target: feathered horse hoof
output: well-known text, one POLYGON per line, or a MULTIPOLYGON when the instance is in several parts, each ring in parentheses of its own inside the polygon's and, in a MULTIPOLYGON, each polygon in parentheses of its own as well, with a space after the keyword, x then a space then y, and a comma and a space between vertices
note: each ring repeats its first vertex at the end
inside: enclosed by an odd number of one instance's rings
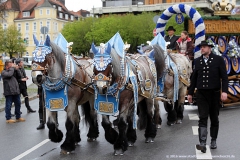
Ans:
POLYGON ((117 150, 114 151, 114 156, 116 156, 120 155, 120 156, 124 155, 124 151, 121 149, 117 150))
POLYGON ((69 155, 71 153, 65 150, 61 150, 60 154, 65 155, 69 155))
POLYGON ((147 139, 146 137, 145 143, 153 143, 154 142, 154 138, 150 137, 148 137, 147 139))
POLYGON ((89 142, 93 142, 97 140, 96 138, 88 138, 87 141, 89 142))
POLYGON ((157 129, 161 129, 161 125, 159 124, 157 124, 156 127, 157 129))
POLYGON ((134 143, 130 141, 129 140, 128 145, 129 147, 133 147, 134 145, 134 143))

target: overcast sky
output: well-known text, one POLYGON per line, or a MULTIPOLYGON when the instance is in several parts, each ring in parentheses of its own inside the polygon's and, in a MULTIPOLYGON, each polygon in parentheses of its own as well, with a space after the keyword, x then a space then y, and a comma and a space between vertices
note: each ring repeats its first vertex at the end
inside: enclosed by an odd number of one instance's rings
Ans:
POLYGON ((102 7, 102 0, 65 0, 65 4, 68 9, 68 10, 79 11, 81 9, 90 11, 93 7, 94 5, 94 8, 102 7))

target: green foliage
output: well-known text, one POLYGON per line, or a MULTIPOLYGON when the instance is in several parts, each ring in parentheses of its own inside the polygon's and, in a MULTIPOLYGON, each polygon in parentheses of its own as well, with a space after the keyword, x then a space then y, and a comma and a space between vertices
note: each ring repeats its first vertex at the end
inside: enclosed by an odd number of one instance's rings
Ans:
POLYGON ((19 37, 21 37, 21 33, 17 30, 16 26, 12 25, 5 30, 0 29, 0 34, 1 38, 0 43, 0 50, 9 54, 10 58, 12 58, 13 54, 20 52, 25 52, 26 50, 26 45, 25 47, 23 40, 19 37))
MULTIPOLYGON (((3 47, 5 47, 3 45, 4 39, 2 38, 0 38, 0 52, 3 52, 4 51, 3 47)), ((4 31, 2 27, 2 25, 0 25, 0 37, 3 37, 4 33, 4 31)))
POLYGON ((128 42, 131 46, 130 51, 135 52, 137 47, 142 43, 146 43, 146 41, 153 39, 153 29, 157 26, 153 21, 154 13, 144 13, 139 15, 128 14, 123 16, 119 15, 110 15, 105 17, 99 18, 90 18, 82 19, 78 21, 71 23, 66 24, 63 29, 62 33, 68 42, 74 42, 72 47, 73 47, 72 53, 74 54, 81 55, 79 54, 87 55, 87 53, 90 49, 92 41, 97 45, 101 43, 106 43, 115 33, 119 32, 123 38, 124 42, 128 42))

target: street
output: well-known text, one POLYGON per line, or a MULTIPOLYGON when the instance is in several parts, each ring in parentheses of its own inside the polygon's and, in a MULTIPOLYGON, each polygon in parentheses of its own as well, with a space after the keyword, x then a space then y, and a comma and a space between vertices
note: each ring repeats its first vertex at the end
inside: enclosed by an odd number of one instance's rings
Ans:
MULTIPOLYGON (((80 127, 82 140, 77 147, 75 151, 68 155, 60 155, 60 145, 64 142, 58 143, 53 143, 48 140, 48 130, 47 126, 42 130, 36 130, 36 128, 39 124, 38 113, 27 113, 26 107, 22 103, 22 117, 26 119, 26 122, 22 122, 11 124, 7 124, 5 121, 5 112, 0 112, 1 121, 0 125, 1 129, 1 133, 0 148, 1 152, 0 159, 3 160, 17 159, 26 160, 54 160, 58 159, 69 160, 75 160, 79 159, 90 160, 96 159, 97 160, 106 160, 117 159, 132 160, 147 159, 156 160, 179 159, 233 159, 240 160, 240 141, 239 136, 240 132, 239 121, 239 117, 240 107, 221 109, 220 114, 220 127, 219 136, 217 140, 218 147, 215 151, 208 148, 206 155, 196 151, 195 146, 198 142, 198 136, 196 135, 198 122, 197 110, 195 106, 185 106, 183 123, 169 127, 166 123, 167 115, 161 103, 161 114, 163 121, 162 128, 158 130, 157 136, 154 143, 145 143, 144 131, 137 131, 138 139, 133 147, 129 147, 123 156, 113 156, 113 147, 111 144, 107 143, 104 137, 104 131, 100 124, 101 120, 101 116, 99 116, 100 135, 96 142, 87 142, 87 127, 81 123, 80 127)), ((65 135, 65 112, 59 112, 59 127, 65 135)), ((30 102, 31 107, 36 110, 38 109, 38 98, 30 102)), ((210 142, 210 138, 208 133, 208 137, 207 146, 210 142)))

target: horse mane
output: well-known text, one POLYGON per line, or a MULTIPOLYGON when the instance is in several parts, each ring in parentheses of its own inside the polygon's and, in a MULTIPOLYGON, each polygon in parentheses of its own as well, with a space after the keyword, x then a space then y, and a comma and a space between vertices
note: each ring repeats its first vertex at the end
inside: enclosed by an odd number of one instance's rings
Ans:
POLYGON ((62 71, 63 73, 65 70, 65 54, 59 46, 58 46, 53 42, 50 43, 50 44, 52 48, 52 52, 54 55, 56 59, 59 63, 62 71))
POLYGON ((114 72, 113 73, 113 78, 115 79, 120 76, 120 70, 121 72, 120 67, 120 60, 119 56, 114 48, 111 49, 112 64, 114 72))
POLYGON ((153 45, 154 52, 155 64, 157 72, 157 80, 159 80, 159 79, 162 75, 164 71, 165 67, 165 63, 164 50, 158 45, 153 45))

